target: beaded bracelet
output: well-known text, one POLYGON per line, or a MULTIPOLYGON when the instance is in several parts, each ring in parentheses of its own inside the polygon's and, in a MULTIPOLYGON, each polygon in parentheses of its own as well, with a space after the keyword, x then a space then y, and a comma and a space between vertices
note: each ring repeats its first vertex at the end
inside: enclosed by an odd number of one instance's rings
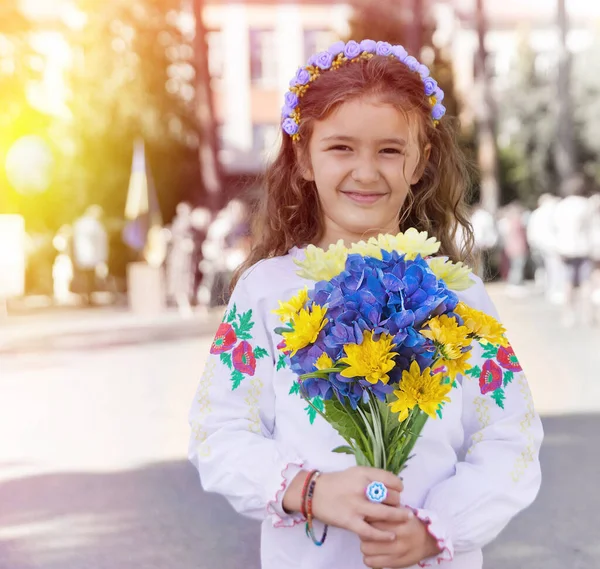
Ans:
POLYGON ((312 501, 316 482, 322 472, 318 471, 315 471, 311 478, 306 499, 306 510, 307 516, 306 529, 306 533, 312 540, 315 545, 322 546, 326 539, 328 530, 328 526, 326 523, 320 541, 315 537, 313 525, 312 506, 312 501))
POLYGON ((312 470, 306 477, 303 486, 301 497, 301 513, 304 518, 308 517, 307 516, 306 503, 306 499, 309 486, 310 482, 315 474, 316 474, 317 470, 312 470))

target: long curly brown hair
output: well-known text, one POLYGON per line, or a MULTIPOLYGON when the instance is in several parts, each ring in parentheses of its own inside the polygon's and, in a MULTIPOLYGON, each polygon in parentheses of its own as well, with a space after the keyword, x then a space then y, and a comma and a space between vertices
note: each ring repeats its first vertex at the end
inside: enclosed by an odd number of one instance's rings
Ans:
POLYGON ((375 98, 380 102, 390 104, 417 122, 419 143, 421 150, 430 145, 429 157, 421 151, 422 160, 427 160, 421 180, 412 186, 399 218, 399 231, 412 227, 436 237, 441 243, 440 254, 448 256, 452 261, 464 261, 472 264, 473 234, 467 215, 466 197, 470 187, 469 165, 458 145, 453 120, 445 116, 435 127, 431 117, 431 107, 424 93, 421 77, 398 60, 376 55, 368 60, 358 60, 342 66, 338 70, 324 72, 310 87, 300 101, 301 118, 299 132, 300 138, 296 143, 284 133, 283 142, 275 159, 266 170, 264 181, 264 192, 253 215, 253 245, 249 256, 234 277, 234 285, 241 273, 260 260, 286 254, 292 247, 318 243, 323 235, 325 225, 315 183, 302 177, 303 168, 297 157, 307 155, 314 122, 325 119, 342 103, 362 97, 375 98))

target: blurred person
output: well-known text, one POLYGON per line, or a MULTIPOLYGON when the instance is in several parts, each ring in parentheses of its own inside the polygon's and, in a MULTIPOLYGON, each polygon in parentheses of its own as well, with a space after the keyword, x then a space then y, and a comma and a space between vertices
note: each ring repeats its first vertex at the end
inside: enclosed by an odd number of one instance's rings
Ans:
POLYGON ((590 254, 592 266, 591 285, 591 303, 593 306, 593 323, 598 324, 600 313, 600 194, 595 194, 589 198, 590 208, 590 254))
POLYGON ((71 286, 74 276, 74 268, 70 253, 72 236, 72 230, 70 226, 64 225, 58 231, 53 240, 53 245, 57 252, 52 268, 53 288, 53 295, 54 301, 58 304, 67 304, 70 300, 72 295, 71 286))
POLYGON ((538 200, 538 206, 529 216, 526 231, 527 239, 534 268, 534 277, 536 285, 544 292, 548 300, 555 301, 561 297, 563 284, 561 279, 562 265, 556 250, 556 209, 560 201, 558 197, 548 193, 543 193, 538 200))
POLYGON ((169 229, 169 235, 170 241, 166 261, 167 297, 174 302, 183 316, 189 316, 191 312, 191 303, 194 273, 193 261, 194 257, 194 243, 192 225, 192 207, 187 203, 183 202, 177 205, 176 214, 169 229))
POLYGON ((590 234, 591 228, 591 204, 586 195, 586 189, 583 179, 577 176, 568 181, 568 191, 569 195, 561 200, 556 209, 555 223, 556 231, 556 251, 560 256, 564 272, 564 280, 563 285, 564 295, 563 324, 567 326, 573 326, 580 315, 581 320, 589 323, 592 318, 591 309, 591 275, 592 271, 590 234))
POLYGON ((470 217, 470 221, 472 226, 474 241, 474 250, 473 254, 479 258, 478 272, 479 276, 485 279, 489 271, 490 265, 490 257, 492 252, 497 245, 499 240, 498 228, 493 215, 478 203, 473 209, 470 217))
POLYGON ((498 222, 498 226, 502 250, 505 262, 505 266, 502 272, 503 276, 511 287, 509 292, 515 292, 520 291, 525 282, 525 270, 528 257, 528 248, 525 224, 525 210, 521 204, 517 201, 513 201, 502 209, 498 222))
POLYGON ((97 289, 100 280, 106 279, 108 271, 108 234, 102 222, 103 210, 99 205, 91 205, 81 217, 73 223, 73 258, 75 270, 75 280, 79 282, 79 291, 86 304, 93 304, 93 294, 97 289))
POLYGON ((192 236, 194 243, 194 248, 192 261, 193 273, 193 278, 191 295, 193 302, 197 304, 199 291, 203 277, 201 267, 203 257, 202 252, 202 246, 206 238, 209 226, 212 220, 212 213, 208 208, 202 207, 197 207, 192 210, 191 216, 192 236))
POLYGON ((218 214, 209 226, 202 248, 203 259, 201 265, 203 276, 198 294, 199 304, 204 307, 213 307, 227 303, 229 285, 233 272, 246 257, 249 231, 246 206, 241 200, 232 199, 218 214))

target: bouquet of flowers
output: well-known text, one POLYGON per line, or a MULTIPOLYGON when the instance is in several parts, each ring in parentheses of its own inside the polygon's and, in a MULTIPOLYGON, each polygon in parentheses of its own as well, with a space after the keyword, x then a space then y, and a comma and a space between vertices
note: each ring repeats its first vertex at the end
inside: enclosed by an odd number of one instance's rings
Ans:
MULTIPOLYGON (((427 420, 441 417, 458 374, 474 373, 469 361, 473 342, 480 342, 488 352, 497 353, 508 346, 502 325, 492 317, 459 302, 456 292, 473 285, 468 266, 434 256, 441 244, 423 232, 411 229, 397 235, 383 235, 345 247, 342 240, 325 250, 309 245, 304 259, 295 262, 300 266, 299 275, 317 283, 310 289, 306 287, 276 310, 283 325, 275 330, 282 337, 278 369, 288 364, 299 377, 290 391, 305 397, 310 422, 320 415, 337 430, 347 444, 332 451, 354 455, 358 465, 372 466, 398 474, 404 467, 427 420)), ((495 379, 489 371, 476 369, 486 387, 495 379)))

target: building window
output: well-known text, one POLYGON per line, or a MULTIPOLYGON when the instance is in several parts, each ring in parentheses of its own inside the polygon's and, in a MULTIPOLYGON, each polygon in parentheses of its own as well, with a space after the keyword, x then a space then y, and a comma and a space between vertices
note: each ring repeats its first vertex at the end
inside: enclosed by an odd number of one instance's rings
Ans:
POLYGON ((208 61, 209 71, 211 78, 220 79, 223 74, 224 57, 223 44, 223 36, 221 31, 217 30, 207 30, 206 36, 206 40, 208 48, 208 61))
POLYGON ((304 60, 307 61, 310 57, 310 56, 319 52, 327 50, 330 45, 336 41, 336 35, 330 30, 320 29, 304 30, 304 60))
POLYGON ((251 79, 253 83, 258 84, 264 87, 271 87, 277 85, 277 55, 275 33, 274 29, 249 29, 250 45, 250 69, 251 79))

